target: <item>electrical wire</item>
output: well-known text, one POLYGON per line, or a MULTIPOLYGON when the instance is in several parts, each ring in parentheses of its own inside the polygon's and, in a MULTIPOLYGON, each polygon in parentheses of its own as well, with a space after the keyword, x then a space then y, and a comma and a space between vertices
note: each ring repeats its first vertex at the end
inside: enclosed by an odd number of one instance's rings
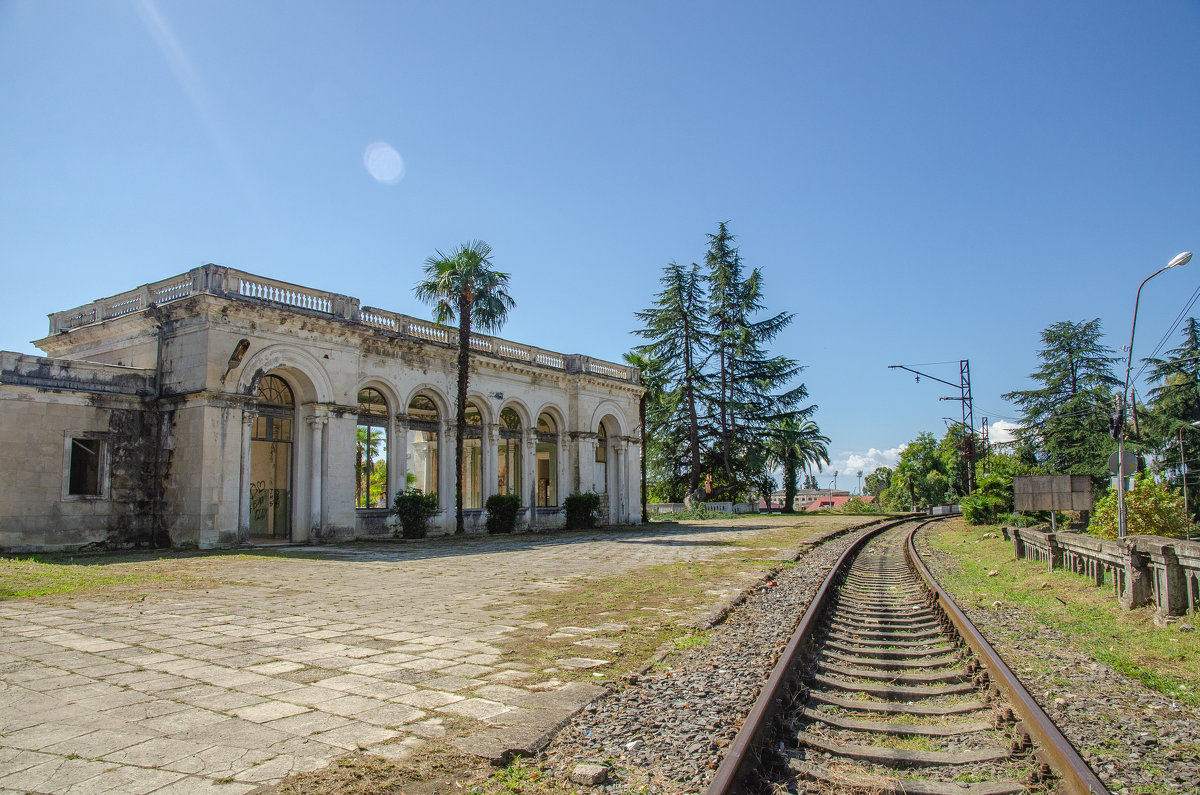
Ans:
POLYGON ((1156 358, 1163 348, 1174 334, 1184 319, 1190 312, 1200 295, 1200 286, 1199 285, 1177 315, 1172 324, 1159 341, 1149 356, 1143 358, 1141 366, 1132 378, 1131 382, 1137 381, 1151 364, 1150 360, 1156 358))

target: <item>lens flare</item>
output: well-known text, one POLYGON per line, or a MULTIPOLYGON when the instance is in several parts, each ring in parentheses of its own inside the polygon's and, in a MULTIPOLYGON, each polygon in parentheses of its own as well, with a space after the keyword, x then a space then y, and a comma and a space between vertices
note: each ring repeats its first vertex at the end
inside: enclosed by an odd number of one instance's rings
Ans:
POLYGON ((403 178, 405 171, 404 161, 400 154, 389 144, 385 142, 375 142, 368 145, 365 149, 363 159, 365 167, 372 177, 379 182, 386 184, 395 184, 403 178))

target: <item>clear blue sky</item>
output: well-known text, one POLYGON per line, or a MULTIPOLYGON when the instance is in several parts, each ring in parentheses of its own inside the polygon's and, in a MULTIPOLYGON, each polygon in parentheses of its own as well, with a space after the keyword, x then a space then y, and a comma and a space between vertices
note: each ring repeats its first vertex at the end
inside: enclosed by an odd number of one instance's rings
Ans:
MULTIPOLYGON (((0 0, 0 261, 7 287, 0 298, 0 348, 29 352, 46 330, 46 315, 210 262, 360 297, 366 304, 428 317, 410 290, 427 255, 476 237, 489 241, 520 305, 502 335, 522 342, 616 360, 633 344, 634 312, 647 306, 666 262, 699 260, 718 220, 730 220, 747 264, 763 268, 770 310, 797 313, 776 349, 800 360, 845 486, 870 449, 891 450, 925 429, 940 434, 958 404, 937 401, 948 390, 886 369, 888 364, 971 360, 977 417, 1012 415, 999 394, 1028 385, 1042 328, 1055 321, 1102 318, 1113 347, 1125 345, 1138 282, 1181 250, 1200 249, 1200 10, 1196 2, 458 3, 118 0, 0 0), (382 182, 367 170, 364 155, 373 142, 390 145, 404 161, 402 176, 380 157, 382 182)), ((1147 355, 1200 283, 1200 261, 1160 276, 1144 290, 1135 354, 1147 355)), ((956 365, 932 370, 954 382, 956 365)))

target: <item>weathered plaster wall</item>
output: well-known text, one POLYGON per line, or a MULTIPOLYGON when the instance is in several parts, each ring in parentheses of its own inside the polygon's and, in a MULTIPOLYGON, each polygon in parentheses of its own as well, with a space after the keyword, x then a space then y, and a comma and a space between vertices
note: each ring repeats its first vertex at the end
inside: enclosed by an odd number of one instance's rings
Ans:
MULTIPOLYGON (((160 374, 156 411, 144 418, 121 415, 116 420, 122 439, 135 431, 143 446, 123 452, 115 473, 123 488, 160 471, 158 494, 122 497, 122 506, 104 508, 105 518, 120 522, 128 537, 147 532, 142 517, 151 516, 174 545, 208 547, 235 544, 246 531, 247 417, 254 414, 258 383, 268 373, 285 379, 295 394, 291 503, 292 541, 351 537, 388 531, 385 514, 354 509, 354 473, 358 391, 370 385, 388 397, 390 494, 404 486, 404 426, 409 401, 420 392, 429 395, 440 408, 438 493, 442 511, 432 522, 435 533, 453 530, 454 480, 453 417, 456 383, 456 349, 363 324, 349 315, 329 315, 200 292, 187 297, 47 337, 37 344, 58 359, 45 359, 50 369, 105 368, 78 359, 137 365, 146 397, 154 395, 154 373, 160 374)), ((581 371, 578 357, 561 357, 552 367, 486 353, 474 353, 470 392, 484 415, 483 499, 497 490, 497 421, 502 408, 511 407, 524 419, 523 491, 532 491, 535 469, 532 430, 542 410, 555 416, 560 438, 556 464, 556 496, 559 503, 572 491, 597 489, 594 453, 599 422, 607 423, 610 449, 606 483, 612 522, 639 521, 637 414, 641 385, 581 371)), ((561 513, 525 511, 520 523, 561 524, 561 513)), ((483 515, 471 514, 468 527, 482 531, 483 515)), ((113 422, 111 411, 95 423, 113 422)))
POLYGON ((92 545, 119 548, 166 545, 158 509, 162 496, 157 470, 165 462, 156 443, 158 417, 152 403, 138 394, 152 392, 153 373, 86 363, 63 362, 5 352, 0 357, 0 550, 27 551, 69 549, 92 545), (101 495, 67 495, 70 437, 98 439, 104 442, 101 495))

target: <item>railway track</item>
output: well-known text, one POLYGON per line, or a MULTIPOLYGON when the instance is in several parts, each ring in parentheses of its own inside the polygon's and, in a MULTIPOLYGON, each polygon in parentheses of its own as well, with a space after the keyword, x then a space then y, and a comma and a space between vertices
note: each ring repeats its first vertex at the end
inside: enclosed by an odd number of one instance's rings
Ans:
POLYGON ((1107 793, 1106 789, 1001 660, 923 567, 911 539, 923 522, 909 520, 885 525, 847 550, 820 589, 708 789, 708 795, 755 792, 840 793, 905 793, 909 795, 1007 795, 1026 792, 1107 793))

